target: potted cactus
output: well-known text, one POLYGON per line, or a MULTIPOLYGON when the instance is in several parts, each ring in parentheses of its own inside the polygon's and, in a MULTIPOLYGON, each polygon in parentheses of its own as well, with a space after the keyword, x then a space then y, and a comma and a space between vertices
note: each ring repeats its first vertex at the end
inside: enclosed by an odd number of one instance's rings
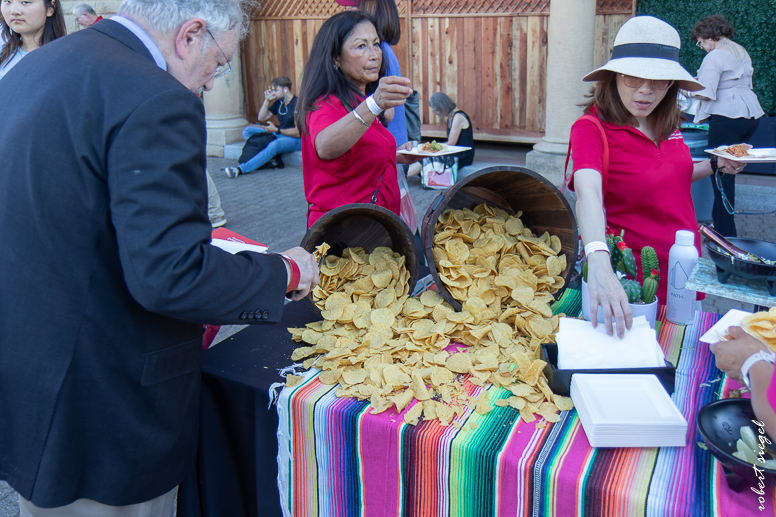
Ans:
MULTIPOLYGON (((655 250, 650 246, 645 246, 641 251, 641 269, 643 273, 641 283, 637 280, 638 270, 633 251, 626 244, 624 240, 624 229, 618 236, 607 227, 606 241, 610 251, 610 257, 613 270, 618 277, 628 298, 634 316, 645 315, 650 324, 654 328, 657 311, 657 299, 656 295, 659 279, 659 267, 658 260, 655 250)), ((583 266, 583 283, 582 288, 583 316, 589 320, 589 295, 587 289, 587 261, 583 266)), ((603 311, 599 307, 598 321, 603 322, 603 311)))

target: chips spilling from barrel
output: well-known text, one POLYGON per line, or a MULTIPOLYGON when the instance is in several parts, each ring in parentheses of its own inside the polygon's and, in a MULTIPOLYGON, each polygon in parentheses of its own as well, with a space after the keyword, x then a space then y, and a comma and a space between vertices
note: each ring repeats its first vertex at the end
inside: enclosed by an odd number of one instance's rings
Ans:
POLYGON ((404 265, 404 257, 383 246, 367 254, 362 248, 347 248, 340 257, 326 256, 320 267, 320 282, 312 296, 324 320, 308 324, 305 328, 288 329, 295 341, 309 344, 293 351, 292 360, 303 360, 305 369, 314 366, 323 369, 318 379, 325 384, 340 384, 335 395, 370 400, 373 414, 395 407, 400 413, 415 400, 419 402, 403 415, 406 422, 415 425, 421 420, 438 419, 442 425, 460 425, 453 420, 472 411, 485 415, 494 405, 515 407, 526 422, 533 422, 537 414, 544 419, 539 425, 560 420, 557 411, 573 408, 570 398, 553 395, 542 372, 546 363, 539 358, 541 342, 552 342, 559 323, 550 308, 554 293, 564 285, 560 273, 566 266, 558 238, 546 234, 537 239, 516 217, 483 204, 472 210, 448 210, 440 217, 434 236, 434 256, 440 276, 456 298, 464 304, 458 313, 433 289, 410 298, 409 274, 404 265), (486 388, 490 385, 506 387, 492 405, 486 388))

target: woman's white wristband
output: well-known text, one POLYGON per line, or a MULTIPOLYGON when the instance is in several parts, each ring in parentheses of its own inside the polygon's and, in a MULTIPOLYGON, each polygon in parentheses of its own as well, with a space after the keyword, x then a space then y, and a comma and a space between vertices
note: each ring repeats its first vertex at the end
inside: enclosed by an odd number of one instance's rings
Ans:
POLYGON ((585 245, 584 249, 586 257, 595 252, 602 251, 609 253, 609 249, 606 243, 602 241, 591 241, 585 245))
POLYGON ((373 115, 378 116, 384 111, 377 103, 374 99, 372 95, 371 95, 366 98, 366 102, 367 106, 373 115))

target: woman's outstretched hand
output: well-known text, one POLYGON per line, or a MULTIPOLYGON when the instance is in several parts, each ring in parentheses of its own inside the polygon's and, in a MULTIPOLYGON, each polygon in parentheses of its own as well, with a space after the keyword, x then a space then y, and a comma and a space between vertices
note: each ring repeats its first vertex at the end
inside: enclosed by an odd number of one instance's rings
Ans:
POLYGON ((377 90, 372 95, 375 101, 383 110, 398 106, 403 105, 405 101, 412 93, 410 79, 397 76, 387 76, 380 79, 377 90))

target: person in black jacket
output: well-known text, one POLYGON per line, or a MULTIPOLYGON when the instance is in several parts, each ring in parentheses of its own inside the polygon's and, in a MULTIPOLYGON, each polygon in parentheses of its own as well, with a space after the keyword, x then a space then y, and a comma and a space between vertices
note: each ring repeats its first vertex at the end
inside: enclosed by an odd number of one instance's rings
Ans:
POLYGON ((0 154, 6 174, 0 175, 0 362, 0 477, 19 492, 21 515, 39 515, 39 508, 67 508, 67 515, 116 515, 118 505, 122 515, 173 515, 175 491, 194 461, 198 435, 202 323, 225 324, 279 322, 288 289, 301 297, 317 285, 318 269, 312 257, 299 247, 285 252, 289 258, 245 252, 231 255, 211 245, 207 205, 204 108, 193 91, 212 88, 214 79, 225 73, 248 21, 243 0, 124 0, 116 17, 41 47, 14 67, 0 83, 0 154))

